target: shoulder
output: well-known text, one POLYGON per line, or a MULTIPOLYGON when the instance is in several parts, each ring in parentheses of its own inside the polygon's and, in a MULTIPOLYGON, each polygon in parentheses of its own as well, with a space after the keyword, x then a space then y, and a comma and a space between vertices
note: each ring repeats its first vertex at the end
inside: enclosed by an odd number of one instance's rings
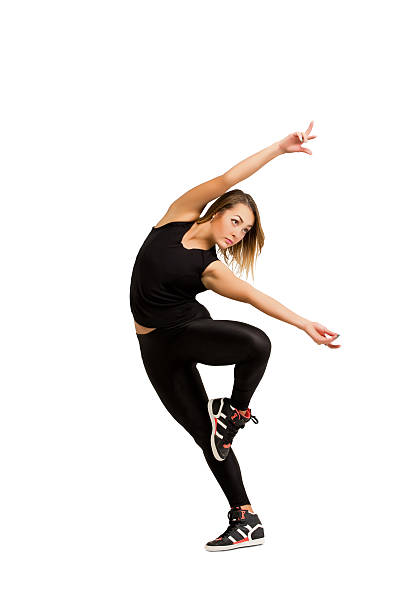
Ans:
POLYGON ((227 179, 225 173, 198 185, 189 190, 183 194, 172 203, 168 209, 164 217, 158 222, 157 226, 173 221, 195 221, 201 214, 208 203, 224 194, 230 187, 230 183, 227 179))
POLYGON ((196 216, 193 217, 191 214, 174 214, 174 212, 167 212, 153 227, 157 228, 172 222, 192 222, 196 221, 198 217, 196 216))
POLYGON ((253 288, 248 282, 238 278, 226 264, 218 260, 219 261, 214 261, 207 266, 201 278, 203 285, 208 289, 228 298, 243 302, 248 302, 250 294, 253 288))
POLYGON ((212 288, 211 284, 217 282, 218 279, 222 279, 232 273, 230 269, 223 262, 218 259, 210 258, 208 256, 208 263, 206 260, 203 264, 207 264, 203 271, 202 270, 201 279, 204 285, 208 289, 212 288))

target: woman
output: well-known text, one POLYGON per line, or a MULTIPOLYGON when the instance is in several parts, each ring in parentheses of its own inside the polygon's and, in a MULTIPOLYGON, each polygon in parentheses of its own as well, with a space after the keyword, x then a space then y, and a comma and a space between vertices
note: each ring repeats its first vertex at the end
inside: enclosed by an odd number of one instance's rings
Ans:
POLYGON ((229 525, 222 535, 206 544, 206 550, 217 551, 261 544, 264 540, 264 530, 258 515, 254 512, 244 487, 239 464, 231 446, 234 437, 249 421, 258 422, 248 405, 265 371, 271 350, 271 343, 264 331, 247 323, 229 320, 214 320, 206 308, 195 299, 196 294, 209 289, 225 297, 250 304, 264 313, 295 326, 304 331, 318 344, 339 348, 331 342, 338 336, 319 323, 304 319, 235 275, 225 263, 233 262, 242 270, 253 270, 254 259, 262 250, 264 238, 257 206, 251 196, 238 189, 229 191, 231 187, 250 176, 279 154, 297 152, 313 153, 301 145, 316 137, 311 135, 312 121, 305 132, 295 132, 237 164, 224 174, 195 187, 173 202, 162 219, 149 232, 138 253, 133 270, 130 289, 130 303, 143 362, 148 376, 160 399, 168 411, 190 434, 202 450, 208 464, 229 502, 229 525), (208 400, 196 363, 211 365, 234 365, 234 382, 231 396, 208 400), (215 200, 203 217, 199 217, 207 203, 215 200), (216 243, 226 262, 220 261, 215 250, 216 243))

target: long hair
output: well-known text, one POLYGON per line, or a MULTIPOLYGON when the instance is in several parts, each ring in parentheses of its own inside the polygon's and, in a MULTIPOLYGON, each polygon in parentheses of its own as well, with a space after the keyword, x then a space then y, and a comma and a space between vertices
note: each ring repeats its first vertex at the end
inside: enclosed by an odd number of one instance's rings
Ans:
POLYGON ((245 205, 252 210, 255 218, 254 224, 241 240, 237 243, 224 249, 218 247, 227 266, 232 263, 238 270, 238 274, 246 273, 246 279, 250 271, 254 279, 254 265, 264 245, 264 233, 261 224, 259 212, 256 204, 252 197, 248 194, 239 189, 234 189, 223 194, 213 203, 205 214, 196 220, 197 224, 205 223, 210 220, 213 215, 218 212, 222 213, 240 203, 245 205))

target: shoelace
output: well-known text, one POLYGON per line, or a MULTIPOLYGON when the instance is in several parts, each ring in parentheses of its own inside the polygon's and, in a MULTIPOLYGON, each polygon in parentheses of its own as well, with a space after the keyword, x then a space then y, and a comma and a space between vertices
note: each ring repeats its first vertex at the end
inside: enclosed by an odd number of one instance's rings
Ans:
POLYGON ((236 510, 229 510, 228 514, 228 518, 230 522, 230 524, 227 528, 217 539, 227 537, 233 533, 237 528, 239 525, 245 522, 237 517, 234 521, 231 516, 235 513, 239 512, 236 510))
MULTIPOLYGON (((239 416, 244 419, 245 422, 249 422, 249 420, 251 420, 255 423, 257 424, 259 422, 256 416, 252 414, 251 409, 246 409, 249 410, 250 414, 249 418, 245 418, 244 416, 239 413, 239 416)), ((238 412, 239 412, 236 408, 235 410, 238 412)))
MULTIPOLYGON (((235 423, 235 422, 230 420, 227 425, 227 429, 224 435, 223 442, 227 444, 232 442, 233 439, 237 433, 241 428, 240 426, 235 423)), ((237 420, 239 423, 238 419, 237 420)))
POLYGON ((243 419, 245 422, 249 422, 251 419, 254 423, 258 424, 258 420, 256 416, 251 413, 249 419, 245 419, 236 409, 236 413, 240 416, 236 421, 230 419, 228 423, 227 430, 224 435, 223 443, 228 444, 232 443, 233 439, 237 433, 242 426, 236 424, 241 422, 239 419, 243 419))
POLYGON ((251 414, 249 421, 250 420, 251 420, 256 424, 260 423, 259 422, 256 416, 251 414))

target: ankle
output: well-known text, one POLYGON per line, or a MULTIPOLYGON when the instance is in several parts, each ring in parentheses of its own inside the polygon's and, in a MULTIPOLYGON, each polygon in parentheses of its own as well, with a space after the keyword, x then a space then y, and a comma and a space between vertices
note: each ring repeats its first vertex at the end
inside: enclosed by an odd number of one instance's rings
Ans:
POLYGON ((237 410, 241 415, 246 416, 247 412, 251 409, 248 408, 244 410, 241 410, 232 405, 232 402, 231 404, 231 408, 237 410))
POLYGON ((239 506, 241 509, 248 510, 253 513, 254 513, 254 512, 251 505, 249 504, 245 505, 241 505, 239 506))

